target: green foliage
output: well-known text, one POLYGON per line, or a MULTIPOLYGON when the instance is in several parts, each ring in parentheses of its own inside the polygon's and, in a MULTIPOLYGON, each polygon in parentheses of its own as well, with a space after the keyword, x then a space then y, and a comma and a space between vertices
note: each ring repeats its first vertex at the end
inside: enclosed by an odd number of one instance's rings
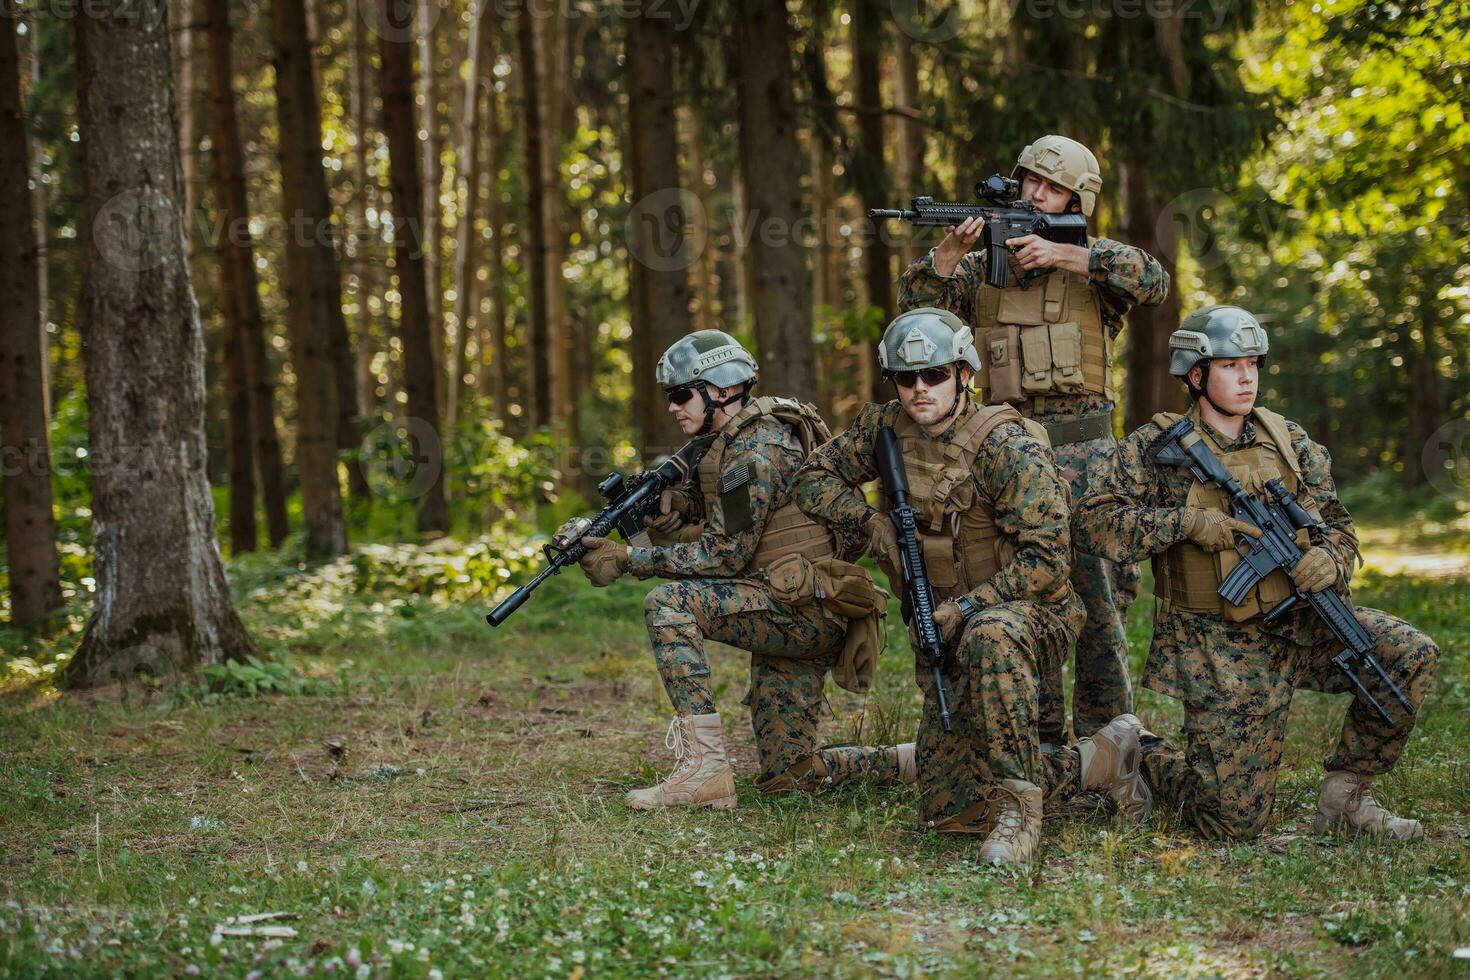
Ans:
POLYGON ((292 695, 305 693, 311 685, 305 678, 298 677, 289 664, 277 661, 263 661, 250 654, 244 663, 231 658, 222 664, 206 666, 202 672, 208 682, 207 693, 218 697, 252 697, 265 694, 279 694, 292 695))

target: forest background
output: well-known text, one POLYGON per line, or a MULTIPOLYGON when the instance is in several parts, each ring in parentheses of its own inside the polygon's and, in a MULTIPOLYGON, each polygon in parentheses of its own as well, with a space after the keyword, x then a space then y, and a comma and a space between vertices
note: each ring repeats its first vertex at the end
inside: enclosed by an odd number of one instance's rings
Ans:
MULTIPOLYGON (((543 942, 575 908, 624 923, 594 943, 637 967, 709 952, 702 932, 664 932, 634 907, 585 901, 598 882, 652 881, 663 908, 686 908, 686 895, 630 850, 543 892, 544 875, 599 855, 603 774, 630 785, 652 775, 643 734, 623 730, 589 752, 579 740, 662 712, 642 647, 636 588, 594 594, 563 576, 507 629, 489 635, 480 614, 536 566, 545 532, 589 505, 608 470, 637 468, 679 443, 651 379, 658 352, 692 328, 728 329, 762 359, 761 392, 810 398, 839 429, 866 399, 886 397, 874 341, 893 313, 899 273, 938 239, 863 214, 922 194, 957 201, 1044 132, 1082 139, 1101 159, 1104 184, 1091 232, 1140 245, 1163 261, 1175 285, 1167 303, 1128 315, 1117 364, 1119 433, 1182 399, 1166 368, 1166 337, 1186 312, 1213 301, 1256 310, 1272 335, 1263 399, 1324 443, 1371 549, 1364 596, 1429 628, 1446 651, 1439 703, 1410 756, 1424 780, 1413 813, 1455 815, 1429 860, 1439 882, 1398 913, 1415 864, 1356 849, 1323 861, 1284 824, 1274 849, 1194 880, 1180 907, 1108 897, 1118 922, 1191 921, 1210 963, 1341 969, 1347 955, 1387 970, 1410 950, 1440 957, 1464 936, 1464 766, 1466 654, 1470 529, 1470 123, 1470 10, 1464 2, 1262 4, 1221 0, 830 0, 786 6, 769 0, 385 0, 0 0, 0 400, 6 505, 0 571, 0 785, 9 801, 1 961, 36 969, 173 915, 189 895, 238 914, 298 893, 333 910, 316 943, 266 950, 272 963, 362 959, 412 971, 398 924, 413 902, 405 847, 435 850, 412 875, 450 874, 470 838, 522 855, 495 873, 532 919, 500 927, 488 962, 553 969, 543 942), (588 797, 528 785, 518 764, 528 739, 549 739, 551 763, 601 788, 588 797), (277 813, 298 812, 302 826, 196 794, 248 781, 245 766, 277 813), (305 828, 348 811, 366 823, 337 842, 305 828), (1334 905, 1316 899, 1361 870, 1373 883, 1334 905), (572 816, 566 840, 535 830, 548 807, 572 816), (580 621, 608 624, 591 645, 559 628, 580 621), (1300 961, 1272 956, 1316 937, 1300 961)), ((864 860, 919 846, 917 875, 894 903, 896 869, 826 880, 834 840, 800 841, 808 804, 764 804, 744 829, 663 829, 737 849, 790 838, 755 906, 704 905, 756 973, 841 961, 945 969, 1047 936, 1039 973, 1073 962, 1120 969, 1163 948, 1102 929, 1067 890, 1141 862, 1165 881, 1187 875, 1192 844, 1116 836, 1091 824, 1069 831, 1009 923, 982 911, 941 935, 927 919, 884 946, 853 923, 901 920, 918 896, 984 908, 988 888, 961 900, 941 847, 911 844, 885 797, 858 793, 836 808, 864 860), (779 903, 810 903, 815 931, 792 939, 779 903)), ((840 735, 904 735, 918 714, 897 632, 869 707, 833 700, 840 735)), ((240 960, 197 919, 180 937, 105 954, 99 970, 240 960)), ((1314 708, 1293 735, 1292 760, 1306 762, 1336 708, 1314 708)), ((1148 600, 1133 609, 1135 668, 1147 643, 1148 600)), ((1170 717, 1163 700, 1142 694, 1146 722, 1170 717)), ((709 881, 741 874, 739 861, 709 868, 709 881)))

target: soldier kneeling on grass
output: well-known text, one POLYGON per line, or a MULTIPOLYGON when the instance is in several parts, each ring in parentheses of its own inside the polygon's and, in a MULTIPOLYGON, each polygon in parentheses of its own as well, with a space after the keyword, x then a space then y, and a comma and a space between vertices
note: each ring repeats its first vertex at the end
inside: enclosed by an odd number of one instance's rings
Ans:
POLYGON ((876 662, 878 631, 885 598, 862 569, 844 560, 861 552, 865 540, 844 542, 807 518, 790 503, 790 484, 808 452, 831 436, 814 407, 790 399, 752 396, 759 365, 730 334, 702 329, 673 344, 657 363, 656 379, 667 395, 668 408, 685 435, 709 440, 696 475, 684 488, 667 492, 652 527, 667 534, 702 521, 699 539, 663 547, 635 547, 603 538, 583 538, 589 550, 580 565, 594 586, 605 587, 625 573, 672 579, 650 590, 644 605, 655 662, 675 712, 669 736, 677 761, 674 771, 656 786, 627 793, 627 803, 638 810, 687 805, 727 809, 736 806, 736 792, 711 685, 705 642, 712 639, 751 652, 750 706, 761 771, 757 787, 768 794, 835 786, 864 776, 884 784, 914 781, 914 743, 878 748, 851 746, 817 749, 824 680, 830 669, 841 686, 865 692, 876 662))
POLYGON ((922 818, 939 833, 987 834, 980 859, 997 864, 1026 864, 1038 854, 1043 809, 1089 791, 1106 792, 1135 823, 1148 815, 1151 800, 1138 772, 1139 721, 1124 713, 1074 745, 1043 754, 1038 729, 1043 678, 1062 661, 1086 616, 1069 577, 1068 493, 1046 443, 1046 430, 1008 406, 981 407, 972 399, 969 385, 980 365, 969 328, 949 311, 923 307, 901 315, 889 325, 881 341, 880 362, 897 395, 891 402, 865 405, 852 427, 812 454, 796 479, 795 498, 801 509, 840 534, 867 537, 873 556, 894 583, 901 582, 895 529, 890 516, 870 506, 860 488, 878 476, 875 448, 880 428, 892 428, 902 455, 928 578, 940 602, 933 616, 944 648, 942 671, 953 728, 944 732, 929 663, 920 661, 916 674, 925 696, 916 757, 922 818))
MULTIPOLYGON (((1183 753, 1145 732, 1142 771, 1157 798, 1207 838, 1253 838, 1265 830, 1272 808, 1291 698, 1297 687, 1341 694, 1353 688, 1331 662, 1343 647, 1305 602, 1270 624, 1264 615, 1298 588, 1307 594, 1333 589, 1345 598, 1359 548, 1353 522, 1337 496, 1327 453, 1296 424, 1257 405, 1260 374, 1268 348, 1267 334, 1253 314, 1234 306, 1213 306, 1191 314, 1170 338, 1172 374, 1183 379, 1193 403, 1187 415, 1205 443, 1248 493, 1261 494, 1268 481, 1279 479, 1323 529, 1300 532, 1304 554, 1289 576, 1279 570, 1261 580, 1240 605, 1227 604, 1217 591, 1257 529, 1228 515, 1224 490, 1195 480, 1189 469, 1154 462, 1149 447, 1180 418, 1164 412, 1126 437, 1117 456, 1076 508, 1072 531, 1079 547, 1117 562, 1153 558, 1158 609, 1144 685, 1184 702, 1186 747, 1183 753)), ((1354 697, 1322 783, 1314 828, 1403 839, 1422 837, 1420 821, 1396 817, 1377 802, 1370 789, 1372 778, 1393 769, 1410 735, 1412 717, 1390 723, 1362 698, 1354 697)), ((1358 607, 1355 616, 1376 642, 1373 654, 1417 710, 1440 652, 1430 638, 1407 623, 1377 610, 1358 607)))

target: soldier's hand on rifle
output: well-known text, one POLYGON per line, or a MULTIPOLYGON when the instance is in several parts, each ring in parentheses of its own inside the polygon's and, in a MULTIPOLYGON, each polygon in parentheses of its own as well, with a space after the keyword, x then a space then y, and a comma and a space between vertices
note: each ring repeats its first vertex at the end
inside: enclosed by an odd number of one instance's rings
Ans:
POLYGON ((944 276, 952 275, 959 262, 972 248, 979 241, 985 225, 984 218, 977 216, 966 219, 956 226, 950 226, 947 230, 948 234, 935 249, 934 264, 937 272, 944 276))
POLYGON ((1018 264, 1025 270, 1054 268, 1073 272, 1084 276, 1088 274, 1089 254, 1087 248, 1076 245, 1052 242, 1037 235, 1026 235, 1006 241, 1007 247, 1013 250, 1018 264))
POLYGON ((1321 547, 1315 546, 1307 550, 1291 572, 1291 577, 1298 587, 1306 592, 1313 593, 1326 590, 1335 583, 1338 575, 1338 569, 1329 552, 1321 547))
POLYGON ((958 604, 951 600, 947 600, 939 605, 932 616, 943 643, 947 645, 957 636, 964 623, 964 616, 958 604))
POLYGON ((645 526, 661 534, 673 534, 685 525, 685 514, 688 508, 688 499, 683 491, 672 488, 665 488, 661 495, 658 515, 644 515, 643 522, 645 526))
POLYGON ((1184 506, 1181 510, 1181 527, 1186 538, 1208 551, 1215 552, 1224 551, 1235 547, 1235 535, 1240 534, 1259 539, 1261 531, 1253 525, 1236 519, 1220 510, 1184 506))
POLYGON ((586 536, 581 540, 588 550, 578 563, 593 587, 607 587, 628 571, 629 555, 627 545, 607 539, 593 536, 586 536))
POLYGON ((901 569, 898 553, 897 534, 892 522, 885 514, 874 514, 865 525, 868 536, 868 555, 876 561, 886 561, 895 569, 901 569))

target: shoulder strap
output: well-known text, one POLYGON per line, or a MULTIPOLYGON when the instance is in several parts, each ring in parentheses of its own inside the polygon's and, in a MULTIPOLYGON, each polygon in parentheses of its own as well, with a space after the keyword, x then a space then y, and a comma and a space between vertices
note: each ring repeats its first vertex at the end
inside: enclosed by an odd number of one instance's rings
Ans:
POLYGON ((997 405, 980 408, 963 422, 950 448, 957 449, 967 467, 972 464, 986 438, 995 428, 1006 422, 1016 422, 1024 424, 1023 418, 1014 407, 1007 405, 997 405))
POLYGON ((1257 407, 1253 411, 1253 417, 1274 445, 1277 452, 1285 461, 1299 482, 1303 479, 1299 461, 1292 447, 1290 432, 1284 417, 1267 409, 1257 407))

